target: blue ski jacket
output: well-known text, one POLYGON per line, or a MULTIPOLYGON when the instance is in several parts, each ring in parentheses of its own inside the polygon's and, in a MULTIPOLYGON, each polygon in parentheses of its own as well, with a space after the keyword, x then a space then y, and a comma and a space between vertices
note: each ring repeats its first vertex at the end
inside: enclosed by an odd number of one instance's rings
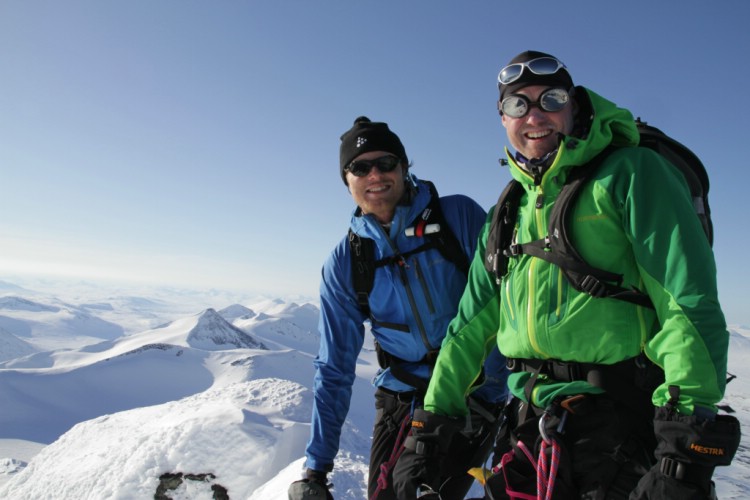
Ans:
MULTIPOLYGON (((369 302, 371 313, 371 333, 384 351, 405 361, 402 365, 409 372, 427 380, 431 369, 421 361, 429 351, 439 348, 446 334, 448 325, 457 312, 457 307, 467 282, 467 276, 435 248, 409 255, 403 265, 392 264, 377 268, 369 302), (409 327, 396 329, 388 328, 395 324, 409 327)), ((311 436, 306 449, 306 467, 322 471, 330 471, 339 448, 341 430, 349 409, 357 359, 365 339, 365 321, 370 319, 359 307, 353 283, 349 238, 343 238, 323 264, 320 291, 320 348, 314 363, 316 371, 313 387, 314 395, 311 436)), ((418 187, 409 204, 399 205, 388 232, 371 215, 360 215, 356 209, 351 218, 351 230, 362 238, 369 238, 375 241, 375 260, 415 249, 425 243, 425 238, 406 235, 405 230, 427 207, 431 196, 428 186, 411 175, 418 187)), ((462 195, 452 195, 439 198, 445 219, 470 260, 476 249, 477 239, 487 214, 474 200, 462 195)), ((494 403, 504 401, 507 394, 507 371, 504 358, 495 348, 487 358, 485 369, 485 382, 473 392, 476 397, 494 403)), ((387 369, 380 369, 373 381, 374 386, 398 392, 414 391, 412 387, 398 380, 387 369)))

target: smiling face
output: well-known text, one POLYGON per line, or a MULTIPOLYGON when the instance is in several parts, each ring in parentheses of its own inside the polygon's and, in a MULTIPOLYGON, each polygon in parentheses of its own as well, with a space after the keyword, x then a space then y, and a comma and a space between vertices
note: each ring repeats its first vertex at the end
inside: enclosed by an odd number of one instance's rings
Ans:
MULTIPOLYGON (((403 162, 391 172, 383 173, 375 165, 366 176, 358 177, 349 172, 346 173, 346 180, 355 203, 361 208, 364 214, 371 214, 381 223, 386 224, 392 221, 397 205, 405 193, 403 162)), ((354 160, 372 160, 390 154, 383 151, 371 151, 357 156, 354 160)))
MULTIPOLYGON (((506 130, 509 141, 516 150, 529 159, 541 158, 558 147, 559 141, 558 133, 568 135, 573 131, 575 108, 573 102, 569 102, 562 110, 555 112, 548 112, 541 109, 537 106, 532 106, 524 117, 513 118, 504 114, 502 116, 502 122, 506 130)), ((536 102, 542 93, 550 87, 539 85, 523 87, 514 93, 525 96, 531 102, 536 102)))

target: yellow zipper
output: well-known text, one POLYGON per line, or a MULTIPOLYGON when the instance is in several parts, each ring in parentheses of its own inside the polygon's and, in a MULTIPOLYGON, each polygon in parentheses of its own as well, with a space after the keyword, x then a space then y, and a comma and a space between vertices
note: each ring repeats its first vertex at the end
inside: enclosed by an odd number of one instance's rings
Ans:
MULTIPOLYGON (((528 293, 527 318, 527 326, 529 341, 533 349, 546 358, 552 357, 543 351, 540 346, 537 338, 536 323, 536 319, 534 314, 535 306, 536 289, 535 285, 536 281, 536 269, 539 259, 531 258, 528 273, 528 293)), ((543 190, 541 186, 538 186, 536 198, 534 202, 535 219, 537 226, 537 234, 546 234, 546 226, 543 219, 543 190), (539 200, 542 199, 542 206, 539 208, 539 200)))
POLYGON ((528 297, 529 295, 527 310, 527 328, 529 341, 533 349, 547 358, 551 357, 540 348, 536 335, 536 323, 534 315, 535 303, 534 299, 536 295, 535 286, 535 268, 537 267, 538 259, 532 258, 530 262, 528 274, 528 297))

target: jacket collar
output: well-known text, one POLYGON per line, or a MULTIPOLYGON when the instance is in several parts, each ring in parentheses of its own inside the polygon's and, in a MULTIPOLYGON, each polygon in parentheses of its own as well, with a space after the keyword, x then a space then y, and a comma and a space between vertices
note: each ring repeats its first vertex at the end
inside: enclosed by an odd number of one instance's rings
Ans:
MULTIPOLYGON (((564 182, 570 169, 587 163, 609 146, 638 146, 639 134, 630 111, 620 107, 590 90, 579 86, 574 90, 579 107, 579 117, 575 133, 581 136, 563 136, 557 154, 541 179, 540 186, 545 190, 553 189, 552 180, 558 181, 553 184, 560 187, 564 182)), ((530 187, 534 186, 534 177, 520 166, 508 148, 506 149, 511 175, 520 182, 530 187)))
MULTIPOLYGON (((414 177, 417 187, 416 192, 408 204, 399 204, 396 209, 393 219, 391 223, 389 236, 393 239, 404 231, 409 224, 418 217, 427 206, 430 199, 430 194, 428 186, 414 177)), ((366 237, 374 239, 380 239, 384 236, 384 231, 381 225, 372 215, 362 214, 360 209, 357 206, 352 213, 350 227, 352 231, 362 237, 366 237)))

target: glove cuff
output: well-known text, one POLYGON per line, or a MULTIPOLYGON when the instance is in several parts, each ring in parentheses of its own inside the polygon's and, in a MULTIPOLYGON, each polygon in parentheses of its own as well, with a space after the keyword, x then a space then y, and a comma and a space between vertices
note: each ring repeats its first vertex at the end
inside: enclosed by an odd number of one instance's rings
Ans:
POLYGON ((308 468, 305 473, 305 476, 309 481, 318 483, 322 485, 327 485, 327 472, 321 471, 316 470, 308 468))
POLYGON ((704 489, 710 488, 711 480, 715 467, 711 466, 706 466, 691 464, 679 461, 669 457, 662 457, 659 463, 659 471, 666 476, 685 482, 694 484, 704 489))
MULTIPOLYGON (((657 458, 669 457, 673 460, 686 465, 693 465, 712 470, 716 466, 725 466, 730 464, 738 448, 741 434, 739 422, 735 417, 727 415, 717 415, 713 421, 698 418, 694 415, 689 416, 677 414, 668 408, 659 408, 656 413, 654 428, 658 443, 656 451, 657 458)), ((676 470, 677 466, 665 465, 668 470, 676 470)))

